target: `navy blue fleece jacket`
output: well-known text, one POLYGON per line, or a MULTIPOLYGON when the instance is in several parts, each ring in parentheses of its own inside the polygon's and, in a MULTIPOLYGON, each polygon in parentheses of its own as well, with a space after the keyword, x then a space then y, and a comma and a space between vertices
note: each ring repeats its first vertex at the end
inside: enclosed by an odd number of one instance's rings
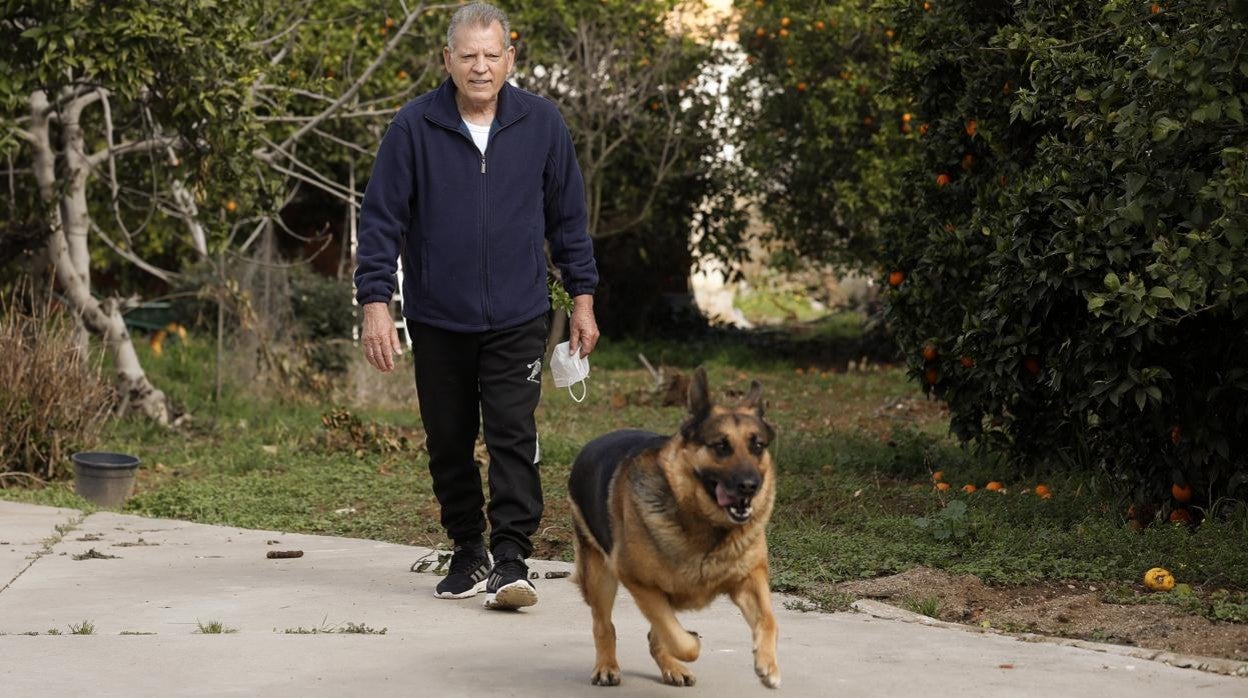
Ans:
POLYGON ((517 326, 549 311, 543 240, 550 241, 552 258, 561 271, 565 287, 572 296, 594 293, 598 277, 588 230, 583 181, 570 135, 556 107, 550 101, 506 83, 500 92, 486 153, 482 155, 464 126, 455 101, 455 85, 448 79, 440 87, 407 103, 395 117, 381 143, 362 204, 358 234, 356 281, 358 303, 390 301, 396 286, 397 259, 402 255, 404 270, 404 314, 408 319, 454 331, 473 332, 517 326))

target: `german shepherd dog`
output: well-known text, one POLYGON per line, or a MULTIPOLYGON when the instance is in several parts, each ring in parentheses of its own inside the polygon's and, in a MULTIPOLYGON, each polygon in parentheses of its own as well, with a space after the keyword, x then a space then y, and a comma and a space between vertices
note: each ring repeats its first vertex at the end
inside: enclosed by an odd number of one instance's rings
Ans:
POLYGON ((774 467, 767 448, 775 433, 763 416, 762 387, 756 380, 738 407, 715 405, 709 396, 705 370, 698 368, 688 391, 689 415, 677 434, 670 437, 639 430, 614 431, 589 442, 574 460, 569 481, 569 495, 575 522, 576 579, 592 612, 596 659, 590 683, 605 686, 619 685, 621 676, 616 654, 616 636, 611 617, 619 582, 627 589, 650 624, 649 648, 666 684, 692 686, 696 678, 682 662, 696 661, 700 651, 700 636, 681 627, 674 612, 705 607, 720 594, 728 594, 752 628, 755 672, 766 686, 774 688, 782 683, 776 657, 777 627, 771 606, 765 527, 772 511, 776 488, 774 467))

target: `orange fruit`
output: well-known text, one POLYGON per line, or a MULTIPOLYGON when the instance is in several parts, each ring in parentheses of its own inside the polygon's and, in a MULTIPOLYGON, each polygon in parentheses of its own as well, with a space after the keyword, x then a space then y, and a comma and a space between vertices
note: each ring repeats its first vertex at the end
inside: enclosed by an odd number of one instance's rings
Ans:
POLYGON ((892 39, 894 35, 894 31, 891 29, 886 29, 885 34, 886 38, 891 39, 892 39))
POLYGON ((1043 499, 1049 499, 1052 497, 1052 493, 1048 487, 1043 484, 1039 484, 1033 489, 1036 495, 1043 499))
POLYGON ((225 203, 225 208, 227 212, 232 213, 237 211, 238 206, 235 200, 231 199, 225 203))
POLYGON ((787 38, 789 35, 789 31, 786 29, 781 29, 779 32, 779 36, 782 38, 787 38))
POLYGON ((1181 503, 1189 503, 1192 497, 1192 490, 1191 485, 1175 483, 1172 485, 1171 492, 1174 499, 1181 503))
POLYGON ((661 105, 656 101, 650 101, 649 108, 653 111, 659 111, 661 105))
POLYGON ((951 177, 946 173, 940 173, 936 179, 936 185, 942 187, 947 185, 951 183, 951 177))
POLYGON ((930 2, 925 2, 924 1, 923 6, 924 11, 926 11, 930 12, 932 6, 930 2))
POLYGON ((409 80, 409 75, 405 70, 400 70, 397 74, 398 79, 403 80, 409 80))
POLYGON ((934 482, 939 482, 943 480, 943 470, 938 470, 932 473, 932 478, 934 482))
POLYGON ((968 483, 961 488, 963 492, 969 493, 973 493, 977 491, 977 487, 973 484, 968 483))
POLYGON ((921 353, 924 360, 928 362, 935 361, 938 355, 938 350, 936 346, 932 344, 927 344, 922 349, 921 353))
POLYGON ((514 30, 510 32, 510 38, 513 42, 519 39, 520 35, 518 31, 514 30))
POLYGON ((1039 360, 1033 356, 1026 356, 1023 361, 1023 367, 1031 376, 1037 376, 1041 371, 1041 366, 1039 360))
POLYGON ((903 122, 909 123, 912 119, 912 114, 908 113, 903 113, 902 117, 901 117, 903 122))
POLYGON ((791 23, 791 19, 787 16, 781 17, 780 23, 782 27, 788 27, 791 23))
POLYGON ((1175 580, 1172 574, 1168 570, 1158 567, 1149 569, 1144 576, 1144 583, 1147 588, 1152 591, 1169 591, 1175 587, 1175 580))
POLYGON ((935 485, 935 489, 942 492, 946 491, 950 489, 950 484, 943 482, 939 482, 935 485))
POLYGON ((977 121, 973 119, 966 121, 965 130, 967 135, 973 137, 977 134, 977 121))
POLYGON ((961 167, 964 171, 968 171, 972 168, 974 163, 974 159, 973 155, 969 154, 965 154, 961 161, 961 167))
POLYGON ((803 82, 798 82, 795 88, 800 92, 805 92, 808 88, 807 83, 803 82))
POLYGON ((757 61, 756 57, 752 55, 748 55, 750 56, 747 56, 747 63, 751 64, 752 65, 756 63, 757 61))
POLYGON ((924 123, 919 126, 919 131, 920 135, 926 135, 930 127, 927 123, 924 123))
POLYGON ((991 481, 985 485, 985 489, 991 491, 1001 491, 1004 489, 1004 485, 998 481, 991 481))
POLYGON ((1159 14, 1162 10, 1161 6, 1155 3, 1151 5, 1150 10, 1152 14, 1159 14))
POLYGON ((908 134, 913 130, 909 124, 903 123, 900 128, 901 133, 908 134))
POLYGON ((889 286, 895 288, 901 285, 904 281, 906 277, 905 273, 902 271, 896 270, 889 273, 887 280, 889 286))
POLYGON ((1008 182, 1008 177, 1005 175, 1001 175, 998 179, 999 183, 1001 187, 1005 187, 1008 182))
POLYGON ((935 385, 939 379, 939 375, 938 371, 934 368, 930 368, 925 371, 924 376, 926 382, 930 385, 935 385))
POLYGON ((1170 513, 1169 520, 1171 523, 1192 524, 1192 517, 1189 511, 1184 508, 1177 508, 1170 513))
POLYGON ((960 358, 960 362, 963 367, 967 369, 973 368, 975 365, 975 361, 973 357, 967 356, 963 356, 960 358))
POLYGON ((868 115, 863 118, 863 124, 868 127, 873 125, 874 121, 872 117, 868 115))
POLYGON ((825 23, 821 20, 814 22, 815 29, 821 31, 825 29, 825 23))
POLYGON ((1007 95, 1012 92, 1012 86, 1010 81, 1006 81, 1002 87, 1002 93, 1007 95))

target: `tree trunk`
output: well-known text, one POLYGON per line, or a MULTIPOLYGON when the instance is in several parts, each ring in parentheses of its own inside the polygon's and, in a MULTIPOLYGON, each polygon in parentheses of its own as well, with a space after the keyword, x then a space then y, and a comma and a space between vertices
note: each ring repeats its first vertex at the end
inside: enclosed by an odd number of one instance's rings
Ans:
MULTIPOLYGON (((67 155, 69 170, 65 189, 58 197, 55 176, 56 153, 50 137, 48 118, 51 111, 45 94, 40 91, 31 96, 32 118, 31 127, 34 171, 49 220, 47 254, 58 282, 81 326, 99 337, 114 357, 117 374, 116 388, 122 412, 134 408, 162 425, 170 423, 170 406, 165 394, 150 384, 141 366, 116 301, 99 302, 91 295, 89 277, 81 268, 88 261, 85 244, 89 223, 85 192, 87 165, 80 155, 67 155), (77 255, 72 252, 71 241, 81 247, 77 255)), ((81 148, 80 130, 78 140, 81 148)))

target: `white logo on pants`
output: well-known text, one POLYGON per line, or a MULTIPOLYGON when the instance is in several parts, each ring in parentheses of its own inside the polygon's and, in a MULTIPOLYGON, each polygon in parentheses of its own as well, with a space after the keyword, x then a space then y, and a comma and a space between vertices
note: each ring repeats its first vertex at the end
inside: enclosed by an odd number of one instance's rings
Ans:
POLYGON ((540 357, 533 362, 526 365, 531 371, 527 379, 530 382, 540 384, 541 380, 542 361, 540 357))

